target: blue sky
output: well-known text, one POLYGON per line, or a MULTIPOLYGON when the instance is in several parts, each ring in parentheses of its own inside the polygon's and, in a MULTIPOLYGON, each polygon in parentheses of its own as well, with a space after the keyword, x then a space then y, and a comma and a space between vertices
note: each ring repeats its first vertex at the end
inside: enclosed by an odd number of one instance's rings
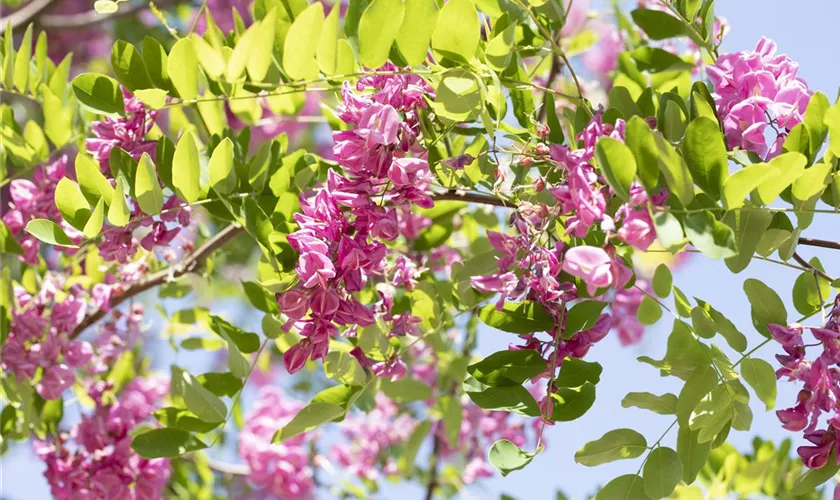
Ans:
MULTIPOLYGON (((586 442, 599 437, 606 431, 620 427, 634 428, 654 441, 670 423, 669 418, 634 409, 621 409, 620 400, 629 391, 678 392, 680 386, 675 381, 659 377, 658 371, 634 361, 641 354, 661 358, 671 323, 666 317, 648 330, 642 343, 632 347, 621 347, 615 338, 607 338, 592 350, 587 359, 601 362, 604 368, 596 402, 584 419, 556 426, 547 431, 548 448, 530 466, 507 477, 485 481, 465 494, 465 498, 496 499, 504 492, 522 500, 554 500, 555 489, 561 488, 573 498, 584 498, 599 485, 618 475, 635 472, 642 460, 623 461, 591 469, 573 463, 573 454, 586 442)), ((725 0, 717 2, 717 13, 728 20, 731 30, 724 42, 723 51, 751 50, 762 34, 778 42, 779 50, 800 63, 800 74, 812 89, 822 90, 833 103, 840 83, 840 59, 827 43, 835 38, 836 20, 840 18, 840 2, 833 0, 800 0, 796 2, 777 0, 725 0)), ((689 295, 705 299, 732 320, 747 336, 751 346, 761 340, 751 325, 749 305, 742 291, 742 283, 749 277, 759 278, 778 291, 792 312, 790 291, 798 271, 764 262, 754 262, 747 271, 734 276, 723 264, 696 256, 675 275, 675 284, 689 295)), ((0 463, 0 492, 5 499, 36 500, 49 497, 40 462, 31 455, 28 445, 23 444, 5 455, 0 463)), ((799 437, 782 429, 772 412, 765 412, 763 406, 753 404, 754 420, 751 433, 731 433, 730 442, 746 451, 754 434, 777 441, 790 436, 798 445, 799 437)), ((836 240, 838 236, 836 215, 817 215, 814 223, 805 233, 810 237, 836 240)), ((480 349, 484 354, 505 348, 510 336, 484 329, 480 334, 480 349)), ((802 248, 803 257, 819 256, 831 275, 840 276, 839 256, 828 250, 802 248)), ((793 403, 797 389, 789 385, 779 384, 778 405, 793 403)), ((420 491, 410 486, 389 490, 388 497, 418 498, 420 491)), ((771 343, 756 354, 772 362, 776 347, 771 343)), ((677 432, 673 431, 662 443, 674 447, 677 432)))

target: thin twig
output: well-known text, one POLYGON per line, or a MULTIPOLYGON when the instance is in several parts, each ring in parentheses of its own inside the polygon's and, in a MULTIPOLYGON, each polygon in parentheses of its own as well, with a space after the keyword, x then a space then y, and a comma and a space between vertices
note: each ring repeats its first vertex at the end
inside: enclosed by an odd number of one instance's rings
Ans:
MULTIPOLYGON (((120 295, 112 298, 110 306, 114 308, 125 301, 147 290, 172 281, 186 274, 197 271, 203 265, 205 260, 217 250, 243 233, 243 229, 237 226, 230 225, 205 242, 202 246, 187 257, 183 262, 176 266, 162 270, 130 286, 120 295)), ((70 338, 76 338, 86 329, 105 316, 105 312, 100 309, 87 315, 71 334, 70 338)))
POLYGON ((793 256, 794 260, 804 267, 809 271, 818 276, 829 281, 829 282, 833 282, 835 280, 824 272, 818 269, 796 253, 794 251, 793 256))

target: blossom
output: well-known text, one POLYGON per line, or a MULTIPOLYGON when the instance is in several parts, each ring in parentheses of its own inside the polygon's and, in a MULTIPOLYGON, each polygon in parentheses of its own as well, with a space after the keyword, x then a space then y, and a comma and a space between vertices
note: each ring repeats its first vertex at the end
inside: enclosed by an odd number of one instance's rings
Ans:
POLYGON ((272 386, 263 386, 259 392, 257 402, 245 418, 245 424, 239 437, 239 453, 249 467, 249 480, 265 493, 286 499, 299 499, 308 498, 314 489, 314 472, 305 442, 308 436, 304 433, 288 439, 281 443, 273 443, 272 439, 276 431, 284 426, 303 408, 303 404, 285 397, 279 388, 272 386))
POLYGON ((805 81, 797 76, 798 64, 785 55, 776 55, 776 43, 762 36, 754 50, 720 55, 713 65, 708 66, 707 73, 714 87, 713 95, 721 118, 729 149, 740 148, 753 151, 767 159, 781 152, 779 145, 795 125, 802 122, 811 94, 805 81), (772 149, 767 146, 765 135, 768 125, 776 134, 772 149))
POLYGON ((569 249, 564 256, 563 263, 563 270, 573 276, 580 278, 586 283, 588 292, 593 295, 598 288, 608 287, 614 283, 614 277, 612 273, 612 260, 605 250, 601 248, 588 246, 577 246, 569 249))

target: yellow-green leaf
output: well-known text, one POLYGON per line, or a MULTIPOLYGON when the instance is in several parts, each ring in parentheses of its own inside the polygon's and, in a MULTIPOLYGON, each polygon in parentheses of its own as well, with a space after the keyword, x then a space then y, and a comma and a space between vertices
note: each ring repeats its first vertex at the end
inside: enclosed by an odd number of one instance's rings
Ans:
POLYGON ((148 154, 144 152, 139 160, 135 178, 135 198, 142 211, 149 215, 155 215, 161 212, 163 204, 163 193, 156 172, 156 167, 148 154))
POLYGON ((176 147, 173 159, 172 170, 172 181, 178 196, 189 203, 193 203, 201 198, 199 153, 193 134, 187 130, 181 138, 176 147))

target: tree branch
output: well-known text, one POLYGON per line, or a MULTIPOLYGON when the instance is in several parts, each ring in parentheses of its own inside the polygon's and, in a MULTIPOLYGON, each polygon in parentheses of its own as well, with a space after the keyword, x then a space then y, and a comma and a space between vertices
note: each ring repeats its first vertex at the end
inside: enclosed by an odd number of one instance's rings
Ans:
POLYGON ((840 250, 840 243, 817 239, 808 238, 800 237, 797 244, 804 245, 824 248, 831 249, 840 250))
MULTIPOLYGON (((197 271, 208 257, 217 250, 243 233, 243 229, 234 225, 230 225, 205 242, 201 247, 196 250, 176 266, 164 269, 130 286, 119 296, 112 298, 111 305, 112 309, 127 300, 145 291, 163 284, 171 282, 186 274, 197 271)), ((87 328, 91 326, 107 314, 101 309, 87 315, 75 329, 69 337, 76 338, 87 328)))
POLYGON ((41 13, 45 9, 51 5, 56 0, 34 0, 18 10, 7 16, 0 18, 0 34, 5 33, 6 28, 10 26, 13 29, 26 24, 41 13))
POLYGON ((831 282, 835 280, 824 272, 818 269, 811 264, 795 252, 792 254, 795 261, 813 273, 831 282))
MULTIPOLYGON (((56 0, 35 0, 25 7, 12 14, 7 18, 3 18, 0 28, 1 35, 7 26, 7 21, 11 21, 12 30, 24 26, 30 21, 34 21, 38 26, 44 29, 61 30, 86 29, 93 25, 115 19, 132 15, 149 8, 149 2, 121 6, 118 11, 110 14, 101 14, 93 10, 72 14, 51 14, 47 12, 41 13, 56 0), (29 7, 41 4, 37 10, 33 8, 32 12, 16 17, 29 7)), ((165 7, 178 2, 178 0, 160 0, 155 4, 159 7, 165 7)))
POLYGON ((475 203, 508 208, 515 208, 515 204, 506 201, 490 194, 463 192, 450 191, 443 193, 435 194, 431 197, 435 200, 459 201, 475 203))

